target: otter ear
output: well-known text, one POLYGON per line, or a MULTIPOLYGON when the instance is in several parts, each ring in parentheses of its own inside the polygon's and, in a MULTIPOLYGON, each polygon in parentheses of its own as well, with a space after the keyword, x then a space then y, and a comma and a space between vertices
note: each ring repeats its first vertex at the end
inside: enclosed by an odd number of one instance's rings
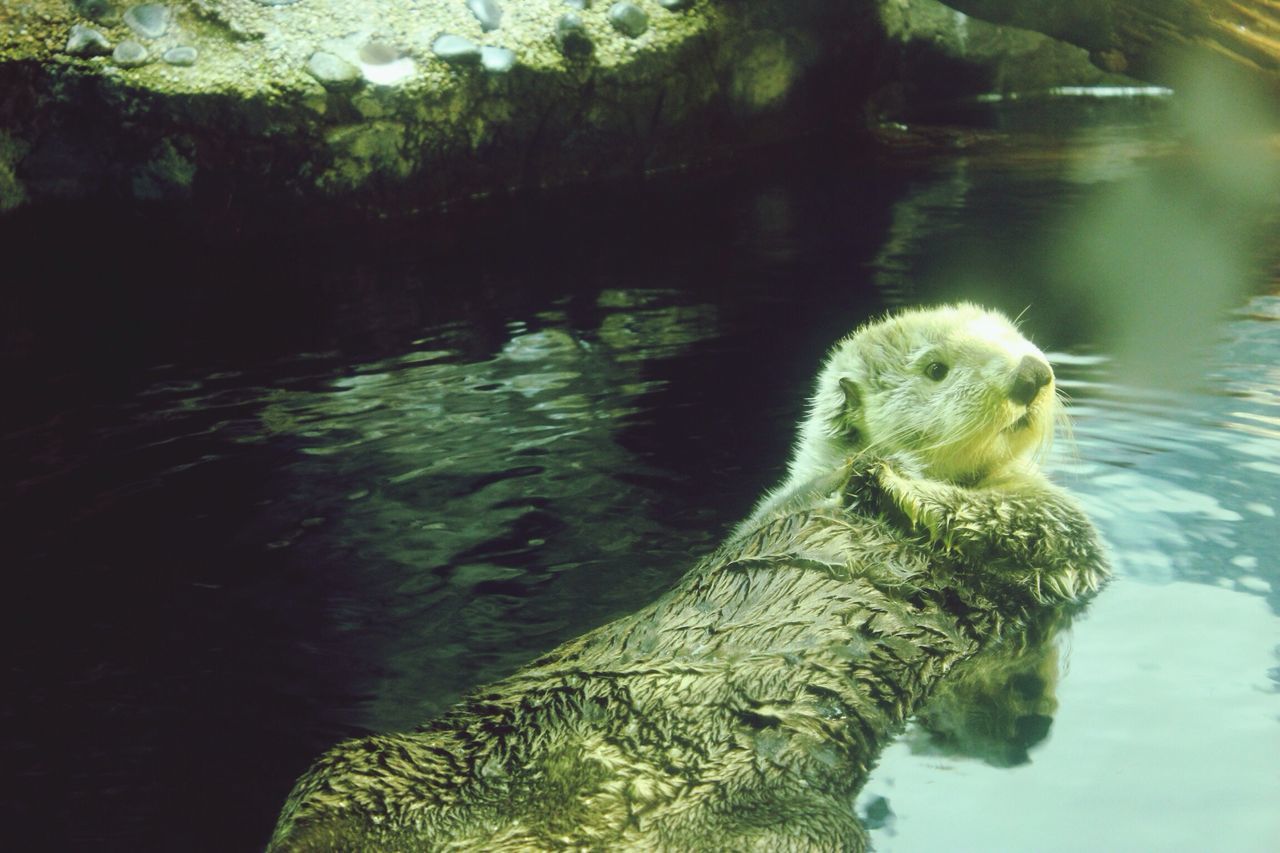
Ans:
POLYGON ((840 377, 839 382, 845 396, 845 405, 846 411, 850 411, 855 410, 861 407, 861 394, 855 382, 850 377, 840 377))
POLYGON ((862 407, 862 394, 854 380, 848 377, 840 377, 839 384, 844 396, 844 404, 841 408, 834 425, 836 433, 843 436, 845 440, 854 443, 858 441, 860 417, 860 411, 862 407))

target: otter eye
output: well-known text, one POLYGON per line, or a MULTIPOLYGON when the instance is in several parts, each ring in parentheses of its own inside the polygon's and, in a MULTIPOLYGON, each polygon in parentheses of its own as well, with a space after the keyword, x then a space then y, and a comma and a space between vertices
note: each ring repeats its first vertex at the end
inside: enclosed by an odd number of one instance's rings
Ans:
POLYGON ((930 362, 925 369, 925 375, 930 379, 936 382, 943 380, 947 375, 949 371, 949 366, 940 362, 930 362))

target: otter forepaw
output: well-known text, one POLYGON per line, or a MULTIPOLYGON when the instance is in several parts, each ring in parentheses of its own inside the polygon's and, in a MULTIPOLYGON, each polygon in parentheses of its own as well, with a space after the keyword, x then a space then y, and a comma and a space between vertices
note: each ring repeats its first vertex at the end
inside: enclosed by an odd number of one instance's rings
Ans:
POLYGON ((846 464, 847 475, 843 491, 847 501, 846 508, 868 514, 880 514, 891 509, 896 500, 887 485, 900 477, 888 459, 864 453, 849 459, 846 464))
POLYGON ((930 541, 948 553, 961 550, 971 537, 967 535, 957 510, 965 505, 962 490, 949 484, 904 474, 899 466, 886 460, 876 466, 875 477, 882 497, 880 507, 882 514, 892 519, 896 518, 910 528, 927 536, 930 541))
POLYGON ((845 505, 848 510, 870 515, 879 513, 881 505, 880 488, 877 477, 877 463, 869 465, 852 458, 846 465, 847 475, 842 487, 845 505))
POLYGON ((880 460, 872 466, 871 473, 875 483, 877 493, 883 496, 882 509, 895 508, 904 513, 913 524, 918 523, 920 509, 917 491, 913 486, 913 479, 904 475, 892 464, 887 460, 880 460))

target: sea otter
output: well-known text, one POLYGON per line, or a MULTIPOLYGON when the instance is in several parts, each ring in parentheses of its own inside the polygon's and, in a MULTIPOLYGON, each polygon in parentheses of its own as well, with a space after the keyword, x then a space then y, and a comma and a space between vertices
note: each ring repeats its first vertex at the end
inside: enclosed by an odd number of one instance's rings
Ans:
POLYGON ((722 547, 695 566, 670 592, 641 610, 570 641, 515 673, 471 694, 441 717, 411 733, 370 736, 337 745, 299 779, 280 816, 270 851, 479 849, 864 850, 867 838, 854 813, 854 799, 882 749, 953 667, 1009 637, 1049 610, 1077 606, 1102 584, 1108 569, 1095 533, 1079 507, 1035 470, 1033 459, 1052 431, 1056 405, 1049 363, 1001 315, 964 305, 897 315, 863 328, 837 347, 823 369, 787 480, 722 547))
POLYGON ((821 371, 783 483, 763 499, 738 531, 745 532, 792 497, 808 499, 804 487, 860 454, 893 458, 919 476, 967 486, 989 484, 1027 472, 1034 480, 1036 463, 1042 460, 1051 446, 1058 407, 1053 373, 1046 357, 1004 315, 967 303, 939 308, 907 310, 858 329, 833 347, 821 371))

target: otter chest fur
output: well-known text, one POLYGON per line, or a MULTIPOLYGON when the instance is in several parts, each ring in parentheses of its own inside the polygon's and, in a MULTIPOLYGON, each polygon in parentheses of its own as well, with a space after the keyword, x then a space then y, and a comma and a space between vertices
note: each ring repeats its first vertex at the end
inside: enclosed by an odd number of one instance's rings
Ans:
MULTIPOLYGON (((865 405, 869 395, 842 390, 837 418, 857 421, 858 436, 833 436, 854 451, 806 481, 789 480, 781 495, 662 598, 639 611, 573 640, 500 682, 479 689, 442 717, 411 733, 373 736, 338 745, 301 777, 284 807, 271 851, 488 849, 863 850, 866 838, 854 814, 854 800, 882 748, 954 666, 1047 608, 1073 606, 1099 587, 1107 568, 1091 527, 1074 502, 1028 467, 1001 464, 998 478, 958 483, 928 472, 929 458, 910 454, 905 443, 876 445, 852 405, 865 405)), ((1010 425, 997 418, 987 428, 1004 431, 1010 425)))

